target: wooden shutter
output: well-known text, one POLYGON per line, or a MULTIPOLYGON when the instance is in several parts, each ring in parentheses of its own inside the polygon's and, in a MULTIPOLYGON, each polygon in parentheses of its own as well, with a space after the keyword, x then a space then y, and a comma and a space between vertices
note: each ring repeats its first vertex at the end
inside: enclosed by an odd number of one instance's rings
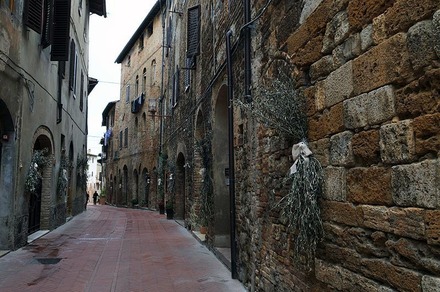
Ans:
POLYGON ((42 33, 42 38, 41 43, 43 48, 44 48, 48 47, 51 43, 52 39, 53 19, 53 13, 52 15, 53 9, 53 0, 45 0, 44 7, 42 33))
POLYGON ((199 47, 200 37, 200 5, 188 9, 187 35, 187 57, 194 57, 200 53, 199 47))
POLYGON ((42 24, 43 4, 43 0, 27 0, 26 2, 25 0, 24 15, 24 22, 26 26, 40 34, 42 30, 42 24))
POLYGON ((73 90, 74 86, 75 70, 75 43, 73 39, 71 40, 70 49, 70 57, 69 76, 69 86, 70 90, 73 90))
POLYGON ((52 40, 51 61, 68 61, 69 52, 69 48, 70 20, 71 0, 54 0, 53 13, 53 31, 52 40))

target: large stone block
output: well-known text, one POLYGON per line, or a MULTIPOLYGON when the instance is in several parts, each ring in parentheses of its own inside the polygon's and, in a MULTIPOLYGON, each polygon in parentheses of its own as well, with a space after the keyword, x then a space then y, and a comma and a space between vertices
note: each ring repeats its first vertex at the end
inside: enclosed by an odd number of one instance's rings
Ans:
POLYGON ((401 206, 412 206, 428 208, 436 208, 440 207, 440 175, 439 160, 427 160, 422 162, 406 165, 394 166, 392 169, 392 176, 393 198, 396 205, 401 206))
POLYGON ((383 162, 390 164, 394 164, 413 161, 414 157, 415 151, 415 145, 414 134, 411 120, 406 120, 395 123, 388 124, 381 127, 380 132, 380 142, 379 142, 381 153, 381 158, 383 162))
POLYGON ((394 234, 411 238, 418 240, 425 240, 425 224, 424 209, 414 208, 398 208, 396 207, 388 208, 384 206, 379 206, 363 205, 359 207, 363 215, 362 221, 364 226, 372 229, 394 234))
POLYGON ((425 72, 423 76, 395 92, 396 102, 396 111, 400 118, 407 118, 416 117, 424 114, 440 112, 440 69, 432 69, 425 72))
POLYGON ((426 292, 435 291, 440 291, 440 278, 438 277, 434 277, 425 275, 422 279, 422 291, 428 291, 426 292))
POLYGON ((349 203, 332 201, 327 201, 325 200, 321 202, 321 211, 322 211, 321 215, 323 221, 331 221, 344 224, 351 226, 359 226, 361 222, 362 218, 360 211, 353 204, 349 203))
POLYGON ((310 39, 304 46, 300 48, 293 54, 292 55, 292 62, 293 62, 298 66, 306 66, 311 64, 319 60, 322 56, 322 54, 320 48, 322 47, 323 37, 322 35, 319 35, 314 38, 310 39))
POLYGON ((331 286, 335 288, 339 291, 371 291, 390 292, 393 290, 385 286, 380 285, 374 281, 357 273, 351 271, 342 267, 319 260, 316 260, 315 266, 316 276, 318 280, 331 286))
POLYGON ((329 23, 327 23, 326 29, 323 41, 322 52, 325 54, 329 53, 338 45, 349 35, 350 27, 348 20, 348 15, 346 11, 339 11, 333 18, 329 23))
POLYGON ((412 65, 415 70, 420 70, 425 67, 431 65, 432 61, 436 58, 436 54, 434 50, 434 34, 432 22, 433 21, 427 20, 415 24, 408 30, 407 39, 407 45, 409 53, 410 59, 412 65))
POLYGON ((422 244, 418 241, 405 238, 401 238, 397 239, 391 238, 386 241, 386 245, 391 253, 390 262, 395 265, 409 268, 415 270, 425 270, 432 274, 440 274, 440 258, 436 257, 434 249, 433 249, 424 243, 422 244))
POLYGON ((440 210, 429 210, 427 211, 426 212, 425 222, 426 228, 426 236, 428 244, 435 245, 440 245, 440 210))
POLYGON ((372 22, 375 17, 381 14, 396 1, 392 0, 392 1, 388 0, 354 0, 349 2, 347 10, 348 12, 348 19, 353 29, 358 30, 362 28, 366 25, 372 22))
POLYGON ((394 90, 392 86, 385 86, 373 91, 368 94, 367 111, 367 116, 369 126, 379 124, 386 121, 391 119, 395 114, 394 90))
POLYGON ((324 190, 323 195, 326 200, 338 201, 342 202, 346 200, 346 172, 345 168, 341 167, 333 167, 329 166, 324 169, 324 190))
POLYGON ((420 273, 406 268, 393 265, 384 259, 367 259, 362 260, 362 269, 370 276, 382 282, 387 283, 391 286, 398 291, 422 292, 421 287, 421 281, 422 275, 420 273))
POLYGON ((385 12, 374 19, 373 22, 375 26, 375 30, 380 29, 383 38, 387 38, 399 32, 406 31, 415 23, 422 20, 430 18, 436 10, 440 8, 439 0, 421 0, 417 1, 409 0, 394 0, 392 5, 385 12))
POLYGON ((347 198, 349 202, 360 204, 387 205, 391 205, 393 201, 392 199, 391 182, 391 169, 380 167, 370 167, 368 168, 353 168, 348 171, 347 178, 347 198))
POLYGON ((413 122, 413 126, 416 139, 415 143, 416 153, 417 155, 422 156, 429 153, 436 155, 440 152, 440 113, 430 115, 426 115, 415 118, 413 122))
POLYGON ((317 114, 310 118, 308 123, 309 131, 309 136, 310 140, 317 140, 339 132, 343 130, 343 115, 342 104, 337 104, 328 110, 324 110, 322 114, 317 114))
POLYGON ((346 6, 349 0, 323 0, 321 4, 317 7, 299 28, 287 39, 286 43, 289 55, 295 54, 299 49, 303 47, 313 38, 320 34, 324 31, 326 27, 328 22, 333 18, 336 13, 342 10, 342 8, 346 6))
POLYGON ((436 11, 433 17, 433 30, 434 40, 433 38, 434 45, 434 49, 436 53, 438 58, 440 58, 440 10, 436 11))
POLYGON ((379 135, 379 130, 371 130, 369 131, 363 131, 358 133, 353 136, 352 141, 352 145, 353 153, 356 165, 362 165, 367 166, 373 164, 377 164, 380 160, 379 135))
POLYGON ((348 98, 352 95, 354 86, 353 81, 353 63, 350 61, 339 68, 330 74, 325 81, 324 85, 325 93, 325 104, 327 108, 342 101, 348 98))
POLYGON ((369 94, 365 93, 349 99, 343 102, 344 112, 344 124, 347 129, 351 129, 362 128, 368 125, 367 104, 368 95, 369 94))
POLYGON ((335 135, 330 138, 330 164, 337 166, 352 166, 354 163, 354 156, 353 156, 351 140, 353 135, 350 131, 346 131, 335 135))
POLYGON ((313 82, 324 77, 325 77, 331 73, 335 68, 334 60, 332 55, 328 55, 321 58, 321 59, 314 63, 310 66, 310 75, 312 82, 313 82))
POLYGON ((402 33, 399 33, 376 46, 352 61, 353 75, 352 74, 353 79, 351 84, 353 84, 353 95, 357 95, 368 92, 388 84, 405 81, 411 78, 413 74, 406 45, 406 35, 402 33))
POLYGON ((316 159, 320 162, 323 167, 325 167, 329 165, 329 154, 330 142, 329 138, 325 138, 312 142, 309 143, 309 147, 316 159))
POLYGON ((360 34, 361 46, 361 50, 364 51, 365 51, 373 45, 373 36, 372 38, 373 32, 373 28, 372 24, 369 24, 369 25, 362 29, 361 33, 360 34))

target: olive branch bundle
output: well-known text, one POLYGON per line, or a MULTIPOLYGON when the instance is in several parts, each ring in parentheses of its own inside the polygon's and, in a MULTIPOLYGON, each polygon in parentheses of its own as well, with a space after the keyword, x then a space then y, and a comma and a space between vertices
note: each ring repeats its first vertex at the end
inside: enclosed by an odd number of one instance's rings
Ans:
MULTIPOLYGON (((323 230, 318 200, 321 194, 322 176, 322 169, 318 160, 312 156, 299 155, 296 164, 296 172, 287 174, 281 184, 290 185, 289 192, 272 208, 281 208, 280 220, 286 224, 288 231, 293 235, 294 249, 294 260, 298 262, 302 259, 309 267, 313 261, 317 245, 323 235, 323 230)), ((301 91, 295 88, 295 84, 292 78, 280 72, 277 77, 271 80, 255 94, 252 103, 246 103, 236 99, 235 103, 266 127, 275 129, 294 141, 305 141, 307 134, 307 119, 305 98, 301 91)))

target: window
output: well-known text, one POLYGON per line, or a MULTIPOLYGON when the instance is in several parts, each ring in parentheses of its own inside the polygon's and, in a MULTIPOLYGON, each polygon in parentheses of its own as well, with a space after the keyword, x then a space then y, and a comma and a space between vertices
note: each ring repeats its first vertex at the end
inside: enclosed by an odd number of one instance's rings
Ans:
MULTIPOLYGON (((24 4, 24 21, 25 25, 39 34, 41 34, 41 44, 43 48, 45 48, 52 44, 51 53, 51 61, 68 61, 70 21, 70 0, 27 0, 24 4)), ((11 9, 14 7, 14 0, 9 0, 8 2, 11 9)))
POLYGON ((78 12, 81 17, 82 13, 83 0, 80 0, 79 3, 78 8, 78 12))
POLYGON ((84 103, 84 75, 82 70, 81 69, 81 73, 80 77, 81 75, 80 86, 80 102, 79 107, 81 112, 83 111, 84 103))
POLYGON ((124 139, 124 147, 127 148, 128 146, 128 128, 125 128, 124 139))
POLYGON ((187 35, 187 57, 193 57, 199 54, 200 52, 199 44, 200 40, 200 5, 198 5, 188 9, 187 35))
POLYGON ((139 38, 139 51, 143 49, 144 47, 144 34, 141 34, 139 38))
POLYGON ((130 85, 127 85, 126 88, 126 103, 128 103, 130 99, 130 85))
POLYGON ((147 36, 150 37, 153 33, 153 23, 151 23, 147 28, 147 36))
POLYGON ((171 106, 174 107, 177 105, 178 98, 179 92, 179 81, 180 73, 179 68, 180 67, 176 66, 176 70, 173 76, 173 82, 172 95, 171 106))
POLYGON ((155 82, 156 70, 156 60, 153 60, 151 64, 151 74, 150 78, 151 86, 153 86, 155 82))
POLYGON ((127 67, 130 67, 131 65, 131 57, 132 56, 128 55, 127 60, 127 67))
POLYGON ((13 11, 15 7, 15 1, 13 0, 6 0, 5 3, 10 10, 13 11))
POLYGON ((135 97, 138 97, 139 95, 139 77, 137 74, 135 84, 135 97))
POLYGON ((119 149, 122 149, 123 133, 122 130, 121 132, 120 130, 119 139, 119 149))
POLYGON ((186 60, 186 67, 184 72, 185 76, 185 91, 186 93, 189 89, 191 84, 191 71, 195 66, 194 58, 192 57, 187 57, 186 60))
POLYGON ((142 91, 145 95, 146 91, 146 80, 147 76, 146 72, 146 68, 143 69, 142 85, 142 91))
POLYGON ((75 98, 76 93, 77 79, 76 74, 77 76, 77 71, 78 57, 76 49, 74 40, 72 38, 70 46, 70 58, 69 77, 69 87, 75 98))

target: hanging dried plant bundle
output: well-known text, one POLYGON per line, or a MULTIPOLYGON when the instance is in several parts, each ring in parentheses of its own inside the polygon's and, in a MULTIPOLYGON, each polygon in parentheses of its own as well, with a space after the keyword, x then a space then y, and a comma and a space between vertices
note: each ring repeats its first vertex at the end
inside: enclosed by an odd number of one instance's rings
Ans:
POLYGON ((261 123, 267 127, 276 129, 282 133, 295 141, 299 141, 306 137, 307 129, 306 121, 307 121, 305 106, 305 98, 300 90, 296 90, 294 84, 293 80, 284 74, 281 74, 278 79, 273 79, 267 87, 261 88, 254 98, 252 103, 245 103, 237 99, 235 102, 239 107, 244 109, 261 123))
POLYGON ((306 264, 310 264, 314 258, 316 247, 323 234, 323 230, 318 203, 318 199, 321 194, 322 174, 322 169, 318 160, 312 156, 307 156, 299 155, 296 165, 296 172, 288 175, 285 179, 284 184, 291 184, 290 190, 286 196, 281 199, 277 206, 281 207, 281 218, 287 221, 288 230, 293 234, 294 248, 294 259, 298 261, 300 255, 304 256, 306 264))

